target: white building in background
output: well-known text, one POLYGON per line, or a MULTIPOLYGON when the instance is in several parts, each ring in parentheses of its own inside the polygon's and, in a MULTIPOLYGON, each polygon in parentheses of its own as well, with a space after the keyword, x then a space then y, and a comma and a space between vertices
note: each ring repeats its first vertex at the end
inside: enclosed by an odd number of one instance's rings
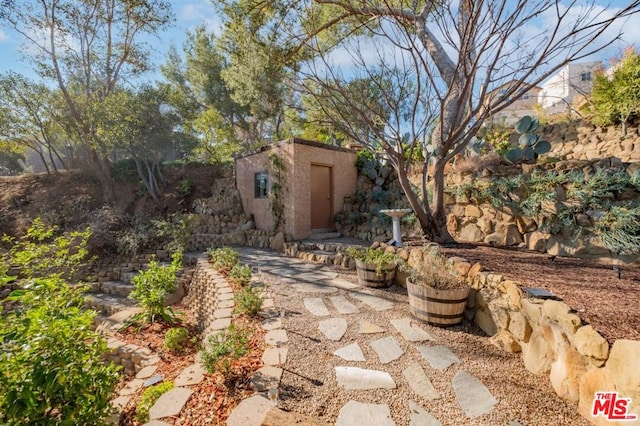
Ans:
POLYGON ((573 63, 567 65, 561 69, 554 75, 541 85, 542 90, 538 93, 538 102, 547 113, 551 115, 570 111, 575 99, 590 93, 592 87, 594 74, 596 70, 603 68, 603 64, 600 60, 595 62, 573 63))

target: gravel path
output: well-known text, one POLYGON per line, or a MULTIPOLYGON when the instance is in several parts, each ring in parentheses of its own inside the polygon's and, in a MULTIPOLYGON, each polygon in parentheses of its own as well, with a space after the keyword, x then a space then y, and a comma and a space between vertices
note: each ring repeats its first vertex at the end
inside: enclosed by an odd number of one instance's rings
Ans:
POLYGON ((430 413, 444 425, 589 425, 577 413, 576 404, 561 400, 554 392, 546 376, 534 376, 524 368, 520 356, 503 352, 489 343, 488 338, 476 327, 469 323, 446 329, 434 327, 412 320, 411 324, 420 328, 433 337, 434 341, 410 342, 392 326, 391 320, 411 317, 405 289, 394 287, 380 290, 359 287, 348 290, 331 285, 335 278, 357 283, 356 273, 329 266, 303 262, 274 252, 252 249, 242 249, 243 262, 253 266, 255 277, 268 286, 275 303, 275 308, 284 312, 283 327, 288 333, 288 355, 280 386, 280 408, 316 417, 332 425, 337 421, 341 410, 350 400, 366 403, 387 404, 397 425, 410 425, 410 401, 414 402, 430 413), (451 383, 458 372, 466 372, 478 379, 498 402, 488 413, 472 418, 467 416, 458 402, 451 383), (347 390, 337 382, 335 367, 353 367, 388 372, 396 383, 396 389, 347 390), (416 363, 420 365, 441 397, 437 399, 427 399, 416 394, 407 383, 402 371, 416 363), (443 370, 433 368, 418 351, 421 346, 446 346, 461 360, 443 370), (386 337, 392 337, 404 352, 399 358, 382 364, 371 343, 386 337), (344 318, 347 322, 347 330, 338 342, 330 339, 318 329, 319 323, 330 318, 344 318), (356 342, 360 345, 366 361, 346 361, 333 354, 337 350, 356 342), (377 311, 356 296, 369 293, 392 302, 391 309, 377 311), (305 300, 320 298, 329 311, 329 316, 314 316, 305 306, 305 300), (356 313, 340 314, 331 299, 336 296, 342 296, 360 311, 356 313), (386 330, 382 333, 360 334, 360 325, 363 320, 386 330))

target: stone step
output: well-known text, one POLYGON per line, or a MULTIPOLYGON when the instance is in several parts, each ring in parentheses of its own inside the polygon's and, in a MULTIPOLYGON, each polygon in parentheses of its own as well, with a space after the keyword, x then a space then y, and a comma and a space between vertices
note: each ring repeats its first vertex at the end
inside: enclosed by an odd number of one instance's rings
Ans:
POLYGON ((338 238, 341 236, 341 232, 314 232, 306 239, 314 241, 338 238))
POLYGON ((120 281, 126 284, 132 285, 132 278, 136 276, 140 273, 137 271, 124 271, 120 273, 120 281))
POLYGON ((126 297, 111 295, 103 293, 95 293, 93 294, 89 294, 85 296, 85 300, 88 307, 97 311, 107 317, 124 310, 135 306, 136 302, 126 297))
POLYGON ((121 281, 108 281, 100 283, 99 291, 94 291, 94 293, 100 292, 105 294, 117 296, 128 297, 129 295, 135 288, 132 284, 121 281))

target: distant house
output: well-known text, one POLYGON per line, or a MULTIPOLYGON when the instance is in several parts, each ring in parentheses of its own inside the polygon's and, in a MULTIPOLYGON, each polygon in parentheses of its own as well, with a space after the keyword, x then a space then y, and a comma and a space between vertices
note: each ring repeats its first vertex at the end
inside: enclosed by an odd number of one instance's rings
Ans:
POLYGON ((542 89, 538 95, 538 102, 547 113, 551 115, 570 111, 573 104, 576 99, 581 98, 585 95, 590 93, 593 83, 594 74, 596 70, 603 68, 603 63, 599 61, 594 62, 578 63, 568 64, 542 84, 542 89))
MULTIPOLYGON (((534 108, 538 102, 538 95, 541 90, 539 86, 534 86, 527 90, 521 90, 510 96, 517 98, 514 102, 504 109, 491 115, 490 121, 496 123, 511 125, 518 121, 522 117, 526 115, 535 116, 536 112, 534 108)), ((485 103, 489 105, 493 99, 505 96, 514 83, 513 81, 502 85, 488 93, 485 103)))

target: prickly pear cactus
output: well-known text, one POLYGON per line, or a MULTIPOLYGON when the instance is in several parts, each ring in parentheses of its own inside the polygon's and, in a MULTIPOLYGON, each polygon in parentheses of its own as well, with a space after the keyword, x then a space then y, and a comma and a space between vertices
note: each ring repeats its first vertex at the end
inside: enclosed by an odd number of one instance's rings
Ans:
POLYGON ((537 118, 533 118, 529 116, 524 116, 514 125, 514 129, 520 136, 518 141, 519 146, 513 148, 506 153, 505 158, 506 161, 513 164, 519 161, 530 162, 537 160, 538 156, 551 151, 551 145, 548 141, 540 139, 541 137, 533 133, 537 129, 539 122, 537 118))

